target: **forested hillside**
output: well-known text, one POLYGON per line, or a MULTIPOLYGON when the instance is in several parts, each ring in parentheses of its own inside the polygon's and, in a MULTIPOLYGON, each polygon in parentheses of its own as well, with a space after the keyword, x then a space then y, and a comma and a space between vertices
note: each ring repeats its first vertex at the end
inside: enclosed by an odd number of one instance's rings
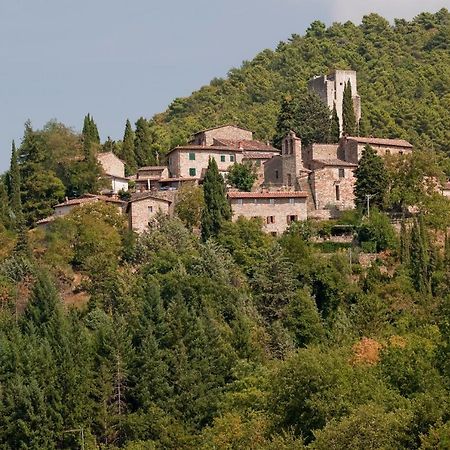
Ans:
POLYGON ((150 122, 153 133, 153 143, 161 153, 179 143, 186 141, 190 134, 204 128, 228 122, 235 123, 256 131, 256 136, 263 140, 273 140, 276 120, 282 98, 305 90, 307 81, 314 76, 328 73, 332 69, 352 69, 358 72, 359 93, 362 99, 362 115, 361 134, 382 137, 401 137, 409 140, 417 147, 450 150, 450 24, 450 14, 445 8, 435 14, 423 13, 411 21, 396 20, 394 26, 376 14, 365 16, 360 25, 335 23, 328 28, 320 22, 313 22, 304 36, 294 35, 286 42, 280 42, 275 50, 264 50, 251 61, 244 62, 241 68, 231 69, 226 79, 215 79, 189 97, 175 99, 166 112, 156 115, 150 122))

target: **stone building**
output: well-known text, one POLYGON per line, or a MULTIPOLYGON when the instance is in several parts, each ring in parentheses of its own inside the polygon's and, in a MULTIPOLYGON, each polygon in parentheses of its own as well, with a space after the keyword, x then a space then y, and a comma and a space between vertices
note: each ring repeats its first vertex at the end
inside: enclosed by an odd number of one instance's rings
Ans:
POLYGON ((360 159, 365 146, 369 145, 376 151, 379 156, 383 157, 389 155, 394 155, 411 154, 413 150, 413 146, 408 141, 400 139, 391 139, 367 137, 351 137, 349 136, 341 138, 340 143, 340 149, 344 160, 357 164, 360 159))
POLYGON ((361 101, 357 91, 357 79, 356 72, 352 70, 334 70, 328 75, 317 76, 307 82, 309 89, 317 93, 327 106, 332 110, 335 104, 340 126, 340 131, 342 132, 343 119, 342 118, 342 108, 344 88, 346 83, 350 82, 351 86, 353 103, 357 122, 359 122, 361 115, 361 101))
POLYGON ((158 213, 166 214, 170 215, 173 214, 173 201, 156 195, 155 193, 149 192, 145 192, 139 193, 133 195, 128 203, 126 211, 128 213, 129 229, 138 233, 143 233, 147 229, 150 222, 155 218, 158 213))
POLYGON ((104 174, 104 178, 109 181, 109 187, 102 193, 109 194, 116 194, 120 191, 128 191, 128 179, 125 175, 125 163, 117 157, 114 153, 110 152, 105 152, 97 154, 97 159, 101 166, 103 170, 104 174))
POLYGON ((247 161, 253 163, 262 176, 263 170, 263 163, 279 153, 279 150, 269 144, 254 139, 251 131, 232 125, 225 125, 200 132, 195 134, 193 139, 189 145, 175 147, 168 154, 168 164, 170 176, 177 178, 184 178, 188 177, 201 179, 204 175, 210 158, 215 158, 219 171, 225 175, 232 164, 247 161))
POLYGON ((253 218, 260 218, 263 223, 263 227, 265 231, 274 235, 283 233, 293 221, 307 220, 307 196, 306 192, 292 191, 285 192, 229 192, 228 197, 232 211, 234 222, 238 217, 253 218))

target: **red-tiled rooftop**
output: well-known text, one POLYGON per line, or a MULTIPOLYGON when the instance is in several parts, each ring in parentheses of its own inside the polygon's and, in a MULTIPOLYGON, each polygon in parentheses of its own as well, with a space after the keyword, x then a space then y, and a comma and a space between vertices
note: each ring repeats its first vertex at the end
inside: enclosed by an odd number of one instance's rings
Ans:
POLYGON ((234 148, 223 146, 210 146, 196 145, 190 144, 188 145, 178 146, 170 150, 167 154, 169 154, 177 150, 198 151, 215 152, 213 151, 221 152, 219 151, 226 152, 233 152, 238 153, 243 152, 243 149, 234 148))
POLYGON ((277 155, 273 153, 256 152, 248 151, 244 151, 243 154, 243 158, 248 159, 269 159, 277 155))
POLYGON ((224 124, 201 130, 193 134, 193 136, 195 136, 202 133, 213 130, 228 127, 234 127, 245 131, 249 131, 252 132, 252 130, 247 129, 235 124, 229 123, 228 124, 224 124))
POLYGON ((307 198, 307 192, 297 191, 291 191, 279 192, 281 191, 273 192, 240 192, 232 191, 228 193, 228 197, 231 198, 307 198))
POLYGON ((214 138, 214 142, 220 145, 233 148, 247 150, 266 151, 270 151, 274 152, 279 153, 280 151, 271 145, 257 140, 234 140, 218 138, 214 138))
POLYGON ((381 145, 413 148, 412 144, 405 140, 401 139, 388 139, 384 138, 364 137, 357 137, 347 136, 346 139, 355 141, 359 143, 363 143, 377 145, 381 145))
POLYGON ((161 171, 167 168, 166 166, 145 166, 138 168, 138 172, 143 170, 148 171, 161 171))
POLYGON ((86 194, 85 196, 64 201, 64 202, 56 205, 55 208, 60 207, 76 205, 87 203, 95 201, 101 201, 114 203, 119 204, 125 204, 122 200, 115 199, 107 196, 100 195, 86 194))

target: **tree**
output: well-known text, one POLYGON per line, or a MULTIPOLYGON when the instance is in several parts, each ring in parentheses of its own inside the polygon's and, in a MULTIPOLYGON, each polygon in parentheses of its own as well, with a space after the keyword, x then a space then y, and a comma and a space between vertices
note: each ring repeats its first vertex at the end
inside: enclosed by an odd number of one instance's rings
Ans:
POLYGON ((280 147, 281 141, 286 134, 291 130, 295 132, 302 140, 302 145, 308 145, 314 142, 318 142, 325 143, 330 141, 330 136, 331 122, 329 109, 315 92, 303 92, 296 96, 291 100, 287 99, 283 100, 278 118, 277 117, 276 133, 274 139, 274 143, 280 147))
POLYGON ((342 126, 344 134, 346 134, 350 136, 354 136, 357 132, 357 123, 354 108, 352 96, 352 90, 350 80, 345 84, 343 96, 342 113, 343 122, 342 126))
POLYGON ((419 219, 415 219, 411 231, 410 258, 410 273, 413 284, 417 291, 425 294, 430 292, 429 256, 429 250, 428 239, 422 217, 419 217, 419 219))
POLYGON ((100 139, 96 123, 94 121, 93 117, 88 114, 84 117, 83 131, 82 129, 83 148, 85 159, 89 160, 90 159, 95 156, 94 151, 94 146, 100 144, 100 139))
POLYGON ((8 195, 5 184, 1 178, 0 179, 0 230, 2 225, 6 228, 9 227, 10 219, 9 214, 8 195))
POLYGON ((340 124, 339 119, 336 108, 336 104, 334 102, 333 107, 331 121, 331 123, 330 142, 335 143, 339 141, 341 135, 340 128, 340 124))
POLYGON ((224 181, 218 170, 217 164, 214 158, 210 158, 204 180, 203 185, 205 203, 205 207, 203 208, 201 224, 202 238, 205 242, 208 238, 217 236, 224 221, 231 220, 231 210, 226 197, 226 193, 224 181))
POLYGON ((175 208, 175 213, 183 222, 190 229, 199 227, 201 222, 202 214, 205 202, 204 203, 203 189, 200 187, 192 185, 184 185, 177 191, 177 198, 175 208))
POLYGON ((382 209, 384 202, 388 185, 388 181, 384 164, 382 158, 376 154, 375 150, 371 146, 367 145, 363 150, 361 159, 355 173, 356 180, 354 190, 356 206, 361 209, 365 209, 367 204, 367 196, 369 196, 370 205, 377 206, 382 209))
POLYGON ((15 146, 15 142, 13 140, 12 145, 11 158, 10 167, 8 175, 8 184, 9 202, 11 210, 13 214, 15 226, 22 222, 23 218, 22 206, 21 197, 21 185, 20 172, 17 158, 17 151, 15 146))
POLYGON ((136 163, 139 168, 146 165, 153 165, 157 164, 158 160, 157 154, 154 150, 153 145, 152 138, 148 122, 142 117, 137 120, 135 126, 136 126, 134 143, 136 163))
POLYGON ((138 167, 137 166, 135 152, 135 138, 134 133, 132 129, 130 121, 127 118, 124 134, 122 146, 120 156, 121 159, 125 161, 126 165, 125 167, 127 176, 131 174, 136 173, 138 167))
POLYGON ((255 169, 250 162, 239 164, 241 163, 234 163, 229 170, 227 177, 227 181, 233 186, 241 191, 250 192, 257 177, 255 169))

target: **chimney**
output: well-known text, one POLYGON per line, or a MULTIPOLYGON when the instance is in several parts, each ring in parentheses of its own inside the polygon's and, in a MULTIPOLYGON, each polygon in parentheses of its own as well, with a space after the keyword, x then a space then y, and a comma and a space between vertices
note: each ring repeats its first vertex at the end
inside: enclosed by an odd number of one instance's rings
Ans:
POLYGON ((238 149, 241 150, 243 149, 242 141, 239 141, 238 144, 238 149))

